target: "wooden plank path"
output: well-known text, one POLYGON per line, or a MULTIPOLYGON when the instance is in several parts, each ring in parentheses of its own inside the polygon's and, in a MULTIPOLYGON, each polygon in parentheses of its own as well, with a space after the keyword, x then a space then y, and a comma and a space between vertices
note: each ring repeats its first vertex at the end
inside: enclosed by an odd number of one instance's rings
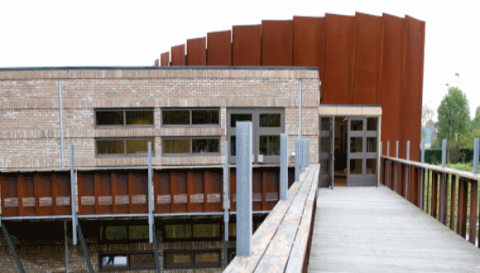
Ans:
POLYGON ((280 200, 252 237, 252 255, 249 257, 244 257, 236 256, 225 270, 224 272, 259 272, 263 273, 268 272, 301 272, 304 268, 304 261, 308 260, 308 242, 310 237, 318 185, 319 164, 311 164, 300 177, 300 181, 296 181, 290 188, 288 192, 288 200, 280 200))
POLYGON ((373 187, 355 188, 337 187, 333 190, 323 188, 319 189, 308 272, 465 272, 480 272, 480 250, 448 228, 388 188, 383 186, 373 187))

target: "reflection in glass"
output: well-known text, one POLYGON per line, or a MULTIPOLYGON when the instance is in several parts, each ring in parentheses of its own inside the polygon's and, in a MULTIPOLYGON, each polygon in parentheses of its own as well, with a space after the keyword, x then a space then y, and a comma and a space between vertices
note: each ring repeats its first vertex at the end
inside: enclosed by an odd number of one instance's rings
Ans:
POLYGON ((280 136, 260 136, 260 146, 259 153, 265 155, 280 155, 280 136))
POLYGON ((350 162, 350 174, 355 175, 363 174, 362 173, 362 159, 351 159, 350 162))
POLYGON ((351 126, 350 130, 353 131, 362 131, 363 129, 363 120, 351 120, 351 126))
POLYGON ((124 124, 124 120, 123 111, 96 111, 96 125, 99 126, 123 126, 124 124))
POLYGON ((366 173, 369 174, 376 174, 376 166, 377 160, 375 159, 367 159, 366 162, 366 173))
POLYGON ((331 138, 327 138, 323 137, 320 140, 320 152, 323 153, 331 153, 331 138))
POLYGON ((182 239, 191 238, 192 236, 192 225, 190 224, 174 224, 172 225, 165 225, 165 238, 172 239, 182 239))
POLYGON ((221 236, 220 231, 220 224, 193 224, 193 238, 216 238, 221 236))
POLYGON ((195 253, 195 259, 194 257, 195 263, 218 263, 220 259, 219 254, 219 252, 198 252, 200 253, 195 253))
POLYGON ((353 153, 362 153, 363 151, 363 138, 361 137, 354 137, 350 138, 350 152, 353 153))
POLYGON ((154 125, 153 110, 149 110, 151 111, 126 111, 126 125, 138 125, 136 126, 145 125, 154 125))
POLYGON ((153 150, 154 145, 153 144, 153 140, 149 139, 137 139, 133 140, 126 140, 127 148, 127 154, 137 154, 144 155, 148 154, 148 142, 152 142, 152 152, 153 150))
POLYGON ((217 110, 192 110, 192 125, 204 125, 215 124, 219 124, 219 111, 217 110))
POLYGON ((136 225, 132 226, 129 226, 129 239, 132 240, 144 240, 149 238, 149 226, 147 225, 136 225))
POLYGON ((164 139, 163 142, 163 153, 168 154, 179 154, 190 153, 190 139, 164 139))
POLYGON ((233 127, 231 128, 236 127, 236 122, 239 121, 252 121, 252 114, 231 114, 230 117, 230 126, 233 127))
POLYGON ((230 145, 231 147, 230 156, 236 156, 236 136, 231 136, 230 145))
POLYGON ((367 130, 370 131, 377 131, 377 118, 367 118, 367 130))
POLYGON ((368 137, 367 140, 367 153, 372 153, 377 152, 377 138, 375 137, 368 137))
POLYGON ((106 233, 105 238, 108 240, 126 240, 127 238, 127 226, 107 226, 106 229, 106 233))
POLYGON ((279 114, 261 114, 259 115, 260 123, 260 127, 281 127, 281 115, 279 114))
POLYGON ((329 160, 325 159, 321 160, 320 161, 320 174, 323 175, 328 175, 329 168, 328 164, 329 160))
POLYGON ((331 118, 326 117, 322 117, 321 120, 321 131, 330 131, 331 124, 330 119, 331 118))
POLYGON ((100 155, 123 155, 125 152, 125 144, 124 140, 97 140, 97 154, 100 155))
POLYGON ((192 139, 192 153, 219 153, 219 139, 192 139))
POLYGON ((163 125, 190 125, 190 111, 188 110, 164 110, 163 109, 162 114, 163 125))

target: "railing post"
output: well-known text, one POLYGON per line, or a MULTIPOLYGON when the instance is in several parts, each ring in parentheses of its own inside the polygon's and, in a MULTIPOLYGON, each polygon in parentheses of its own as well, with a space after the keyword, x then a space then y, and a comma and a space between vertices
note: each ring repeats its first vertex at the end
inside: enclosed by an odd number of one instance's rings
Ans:
POLYGON ((237 138, 236 145, 237 169, 236 173, 237 212, 237 256, 249 257, 252 253, 251 241, 252 235, 252 163, 251 159, 252 143, 252 122, 237 122, 237 138))
MULTIPOLYGON (((446 202, 446 181, 447 175, 443 171, 442 175, 442 179, 441 200, 440 198, 441 206, 441 211, 440 220, 442 224, 445 224, 445 220, 446 202)), ((447 150, 446 152, 447 140, 443 138, 442 143, 442 167, 445 168, 446 166, 446 158, 447 150)))
POLYGON ((72 142, 70 145, 70 169, 71 191, 71 200, 72 222, 72 229, 73 245, 77 245, 77 220, 78 220, 76 212, 76 204, 75 183, 74 162, 74 146, 72 142))
MULTIPOLYGON (((420 191, 419 195, 420 205, 420 209, 423 210, 424 196, 424 183, 425 169, 422 167, 420 170, 421 174, 420 175, 420 191)), ((421 150, 421 163, 425 163, 425 141, 422 141, 421 150)))
MULTIPOLYGON (((395 163, 395 185, 394 183, 395 188, 395 192, 399 193, 398 192, 397 187, 398 173, 398 169, 399 165, 397 160, 395 163)), ((399 141, 396 141, 396 157, 398 160, 399 146, 399 141)))
MULTIPOLYGON (((378 176, 381 180, 382 178, 382 165, 383 167, 381 156, 382 158, 382 154, 383 146, 382 141, 380 141, 380 148, 379 152, 380 156, 378 162, 379 160, 378 166, 380 166, 378 173, 378 176)), ((377 188, 378 186, 378 180, 376 186, 377 188)))
POLYGON ((280 137, 280 200, 287 200, 288 196, 288 135, 286 134, 281 134, 280 137))
MULTIPOLYGON (((406 166, 405 189, 405 199, 408 200, 409 181, 409 170, 410 166, 408 163, 406 166)), ((410 140, 407 141, 406 159, 409 161, 410 159, 410 140)))
MULTIPOLYGON (((387 181, 386 186, 390 188, 390 180, 389 182, 390 178, 389 174, 390 168, 390 160, 389 158, 386 162, 386 173, 387 181)), ((390 143, 391 142, 387 141, 387 157, 389 157, 390 147, 390 143)))
POLYGON ((307 140, 305 139, 303 139, 303 171, 306 171, 307 163, 308 152, 307 147, 307 140))
POLYGON ((300 176, 301 168, 300 170, 301 156, 301 148, 300 150, 301 143, 300 143, 301 141, 299 137, 295 138, 295 181, 299 181, 300 180, 300 176))
POLYGON ((422 141, 421 146, 421 163, 425 163, 425 141, 422 141))
POLYGON ((475 138, 474 141, 474 148, 473 171, 474 174, 478 174, 479 166, 479 151, 480 147, 479 142, 479 138, 475 138))
POLYGON ((229 201, 230 193, 229 187, 230 185, 230 179, 229 164, 228 160, 229 156, 229 146, 228 141, 225 141, 225 158, 224 175, 225 179, 224 186, 224 228, 225 231, 224 236, 224 268, 228 267, 227 266, 228 258, 228 251, 229 231, 229 213, 230 199, 229 201))
POLYGON ((307 168, 310 164, 310 157, 309 159, 310 151, 310 140, 305 140, 307 141, 307 145, 306 149, 307 151, 307 155, 306 160, 307 160, 306 164, 307 168))

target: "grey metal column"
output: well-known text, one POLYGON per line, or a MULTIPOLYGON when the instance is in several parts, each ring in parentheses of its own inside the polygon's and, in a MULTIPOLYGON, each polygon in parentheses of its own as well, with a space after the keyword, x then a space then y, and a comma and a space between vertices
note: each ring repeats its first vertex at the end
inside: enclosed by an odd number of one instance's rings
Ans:
POLYGON ((306 169, 306 163, 307 159, 306 161, 307 156, 306 139, 302 139, 302 168, 303 166, 302 171, 303 173, 306 169))
POLYGON ((474 148, 473 171, 474 174, 478 174, 479 166, 479 138, 475 138, 474 141, 474 148))
POLYGON ((158 249, 156 233, 156 227, 154 223, 153 224, 153 230, 154 230, 153 234, 153 238, 154 244, 153 242, 154 248, 155 264, 156 268, 156 272, 159 273, 160 273, 160 264, 158 260, 158 249))
MULTIPOLYGON (((378 177, 381 181, 382 175, 382 171, 381 173, 382 167, 381 169, 382 164, 381 163, 381 159, 383 151, 383 144, 381 140, 380 143, 380 150, 379 152, 380 156, 377 160, 377 166, 379 166, 378 171, 378 177), (380 163, 380 164, 378 163, 379 161, 380 163)), ((378 182, 377 180, 376 187, 378 187, 378 182)))
POLYGON ((70 169, 71 191, 71 200, 72 222, 72 231, 73 245, 77 245, 77 222, 78 220, 76 210, 76 201, 75 182, 74 161, 74 146, 72 142, 70 145, 70 169))
POLYGON ((64 221, 64 231, 65 255, 65 265, 66 273, 69 273, 69 267, 68 250, 68 245, 67 228, 67 223, 68 222, 64 221))
POLYGON ((306 140, 307 142, 307 158, 306 156, 307 162, 307 168, 310 164, 310 157, 309 159, 310 151, 310 140, 306 140))
MULTIPOLYGON (((389 187, 390 186, 389 181, 389 177, 390 179, 389 175, 390 163, 390 159, 387 159, 386 166, 387 164, 386 169, 387 183, 387 187, 389 187)), ((389 157, 390 145, 389 141, 387 141, 387 154, 386 152, 387 157, 389 157)))
POLYGON ((154 205, 153 200, 154 202, 153 192, 152 190, 153 186, 152 177, 153 179, 152 166, 152 143, 148 141, 148 200, 148 206, 149 210, 148 213, 149 235, 149 243, 153 243, 154 236, 153 233, 153 228, 154 220, 153 215, 154 205))
POLYGON ((237 238, 236 242, 237 256, 249 257, 252 253, 251 239, 252 237, 252 164, 251 160, 252 142, 252 122, 236 122, 236 149, 237 169, 236 174, 237 216, 237 238))
POLYGON ((229 230, 229 211, 230 199, 229 201, 230 193, 230 189, 229 191, 230 183, 230 179, 229 164, 228 160, 229 156, 229 151, 228 147, 229 147, 228 141, 225 141, 225 163, 224 170, 225 176, 224 187, 224 225, 225 229, 224 240, 224 268, 228 267, 227 266, 228 260, 228 252, 229 230))
MULTIPOLYGON (((405 186, 405 199, 409 200, 408 199, 409 178, 409 166, 407 163, 406 169, 405 186)), ((406 159, 409 160, 410 160, 410 142, 408 139, 407 144, 406 159)))
MULTIPOLYGON (((395 164, 395 192, 397 192, 397 188, 398 172, 398 161, 396 161, 395 164)), ((399 141, 396 141, 396 157, 398 160, 399 145, 399 141)))
MULTIPOLYGON (((442 224, 445 224, 446 221, 445 216, 445 212, 446 206, 445 208, 446 202, 446 180, 447 176, 444 172, 442 175, 442 181, 441 200, 441 215, 440 219, 442 224)), ((446 155, 447 151, 446 148, 447 144, 447 140, 443 138, 442 143, 442 167, 445 168, 446 166, 446 155)))
POLYGON ((288 196, 288 142, 288 135, 284 133, 280 135, 280 200, 287 200, 288 196))
POLYGON ((300 179, 300 171, 301 173, 300 166, 300 157, 301 159, 300 150, 300 141, 301 141, 299 137, 295 138, 295 181, 299 181, 300 179))
MULTIPOLYGON (((420 203, 420 209, 423 210, 423 204, 424 200, 423 196, 424 188, 424 179, 425 171, 423 167, 422 167, 420 171, 421 171, 420 178, 420 191, 419 195, 420 203)), ((424 163, 425 159, 425 141, 422 142, 421 151, 421 163, 424 163)))
POLYGON ((63 168, 65 167, 64 154, 64 144, 63 125, 63 110, 62 91, 62 81, 60 80, 58 81, 59 103, 59 107, 60 135, 61 163, 61 167, 63 168))
POLYGON ((299 85, 299 138, 303 137, 302 136, 302 80, 300 80, 299 85))
POLYGON ((1 215, 0 217, 0 229, 2 229, 2 231, 9 247, 19 270, 21 273, 25 273, 25 271, 19 258, 14 245, 9 234, 7 229, 3 223, 2 222, 1 215))
POLYGON ((85 240, 83 236, 83 231, 82 233, 81 227, 79 222, 77 222, 77 229, 83 252, 85 260, 86 260, 87 267, 89 271, 89 273, 93 273, 93 269, 91 263, 88 251, 85 240))

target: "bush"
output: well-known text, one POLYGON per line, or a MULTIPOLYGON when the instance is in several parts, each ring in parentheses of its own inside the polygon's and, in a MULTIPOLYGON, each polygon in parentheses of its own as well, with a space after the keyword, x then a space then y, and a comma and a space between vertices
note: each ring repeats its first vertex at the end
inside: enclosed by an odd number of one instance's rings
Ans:
MULTIPOLYGON (((425 163, 437 165, 441 164, 442 160, 442 149, 436 148, 434 149, 425 149, 425 163)), ((473 149, 464 148, 460 148, 462 149, 459 149, 459 155, 456 161, 457 162, 448 162, 452 164, 459 163, 463 163, 473 161, 473 149)))

